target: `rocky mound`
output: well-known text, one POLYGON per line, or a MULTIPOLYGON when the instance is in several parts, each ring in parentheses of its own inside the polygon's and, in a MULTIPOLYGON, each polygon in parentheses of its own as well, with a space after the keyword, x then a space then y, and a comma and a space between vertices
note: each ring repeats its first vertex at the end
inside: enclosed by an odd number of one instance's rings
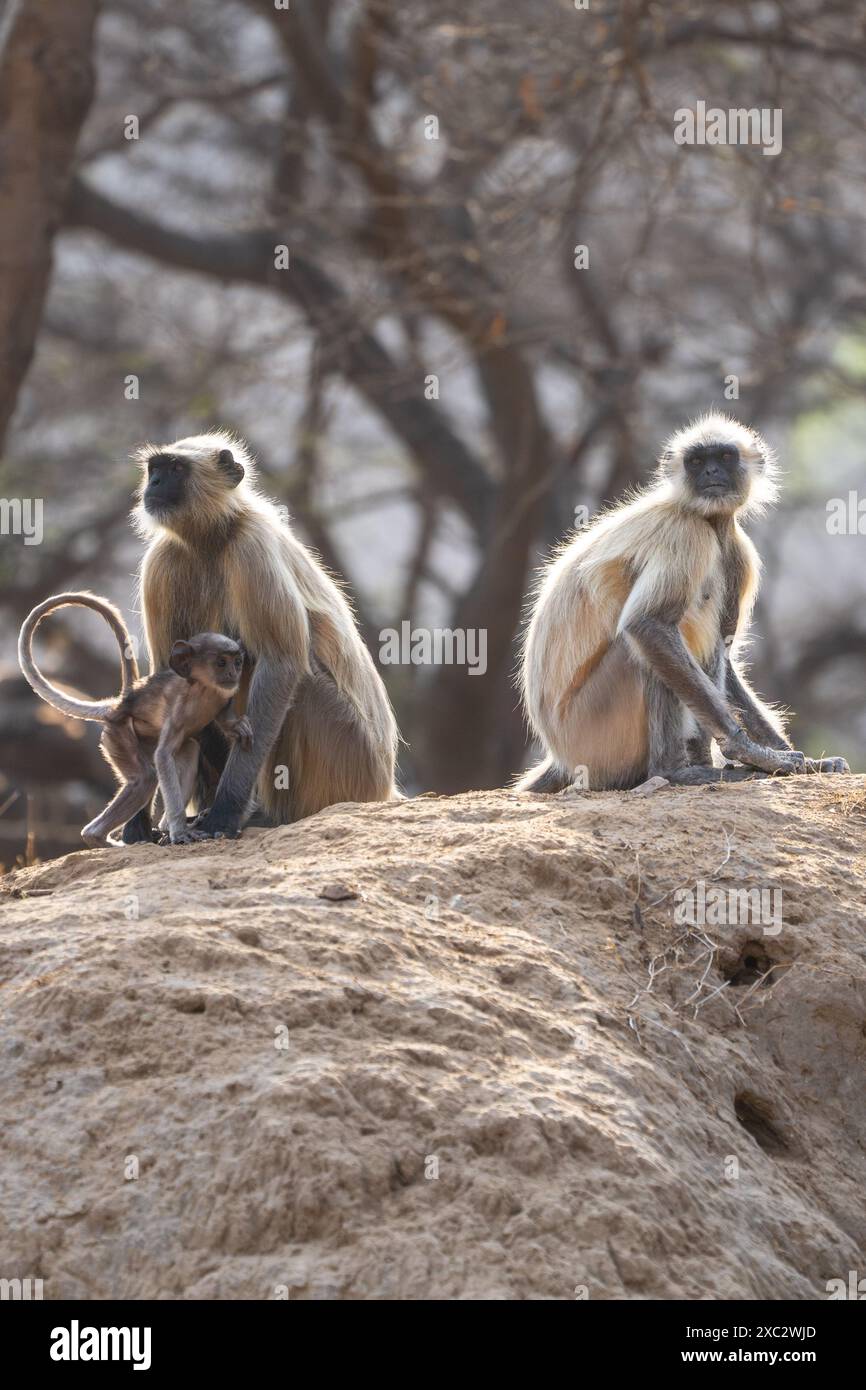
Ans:
POLYGON ((43 1278, 45 1298, 827 1298, 827 1282, 858 1268, 866 1241, 866 924, 863 916, 866 777, 801 779, 638 795, 485 793, 364 807, 338 806, 296 827, 248 832, 239 843, 78 853, 2 879, 2 1077, 0 1277, 43 1278))

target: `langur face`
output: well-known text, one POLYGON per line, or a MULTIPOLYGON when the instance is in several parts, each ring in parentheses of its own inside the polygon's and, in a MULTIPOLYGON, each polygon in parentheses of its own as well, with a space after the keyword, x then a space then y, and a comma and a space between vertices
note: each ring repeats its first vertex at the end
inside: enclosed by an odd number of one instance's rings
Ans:
POLYGON ((147 465, 147 479, 142 496, 145 511, 156 520, 165 520, 182 507, 186 499, 190 465, 188 460, 169 453, 158 453, 151 456, 147 465))
POLYGON ((146 476, 141 496, 144 511, 153 520, 170 529, 186 528, 190 524, 223 519, 227 513, 226 500, 246 476, 244 466, 229 449, 214 450, 209 444, 192 439, 179 441, 165 449, 156 449, 142 455, 146 476))
POLYGON ((244 660, 244 651, 240 644, 221 634, 208 633, 195 635, 188 641, 178 640, 173 646, 170 659, 170 667, 187 681, 196 681, 225 691, 227 696, 237 690, 241 679, 244 660))
POLYGON ((223 650, 214 651, 210 656, 211 681, 215 685, 230 690, 236 690, 240 682, 243 667, 244 655, 238 644, 232 643, 223 650))
POLYGON ((748 469, 742 462, 739 449, 732 442, 720 441, 692 444, 684 454, 683 464, 687 489, 697 499, 708 504, 719 503, 719 510, 739 506, 748 496, 750 478, 748 469))
POLYGON ((710 412, 678 432, 669 439, 659 462, 659 478, 668 484, 677 503, 708 518, 730 516, 741 511, 752 512, 760 510, 776 497, 775 459, 771 449, 757 432, 720 413, 710 412))

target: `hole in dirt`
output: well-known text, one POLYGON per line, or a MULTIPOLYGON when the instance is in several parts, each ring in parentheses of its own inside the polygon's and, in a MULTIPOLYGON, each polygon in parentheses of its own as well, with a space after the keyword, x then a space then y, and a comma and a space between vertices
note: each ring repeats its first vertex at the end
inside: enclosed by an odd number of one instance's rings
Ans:
POLYGON ((761 981, 761 988, 768 988, 777 981, 788 967, 775 961, 768 952, 763 942, 753 940, 745 943, 736 957, 721 963, 721 972, 730 985, 736 987, 745 987, 761 981))
POLYGON ((787 1153, 790 1146, 775 1123, 772 1114, 772 1108, 769 1103, 749 1092, 741 1092, 734 1099, 734 1109, 737 1120, 756 1142, 762 1150, 771 1155, 776 1156, 787 1153))

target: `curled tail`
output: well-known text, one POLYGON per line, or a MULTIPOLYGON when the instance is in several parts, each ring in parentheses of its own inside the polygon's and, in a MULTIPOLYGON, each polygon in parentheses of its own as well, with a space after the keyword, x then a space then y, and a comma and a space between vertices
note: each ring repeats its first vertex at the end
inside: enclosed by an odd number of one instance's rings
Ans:
POLYGON ((69 592, 50 597, 33 609, 24 622, 19 635, 18 654, 21 670, 31 686, 41 698, 63 714, 83 720, 103 721, 112 713, 117 704, 117 698, 101 701, 82 700, 58 690, 38 669, 32 655, 33 636, 41 620, 49 613, 64 606, 82 606, 100 613, 108 623, 117 638, 121 653, 121 699, 126 695, 138 677, 138 668, 128 630, 119 611, 106 600, 86 592, 69 592))
POLYGON ((562 791, 571 784, 572 778, 568 772, 557 764, 549 757, 525 773, 514 783, 514 790, 527 791, 538 793, 553 793, 562 791))

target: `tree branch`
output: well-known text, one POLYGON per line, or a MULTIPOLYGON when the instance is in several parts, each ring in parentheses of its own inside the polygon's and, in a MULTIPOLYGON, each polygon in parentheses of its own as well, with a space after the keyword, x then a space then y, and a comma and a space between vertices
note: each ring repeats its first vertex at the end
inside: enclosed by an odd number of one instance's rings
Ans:
POLYGON ((90 229, 109 238, 126 252, 135 251, 181 270, 208 275, 218 280, 260 286, 288 298, 302 310, 312 327, 323 334, 330 329, 329 365, 342 372, 403 443, 439 495, 453 501, 479 531, 484 529, 493 493, 491 481, 481 463, 451 429, 442 411, 421 396, 405 397, 392 384, 399 374, 397 365, 373 334, 357 326, 345 294, 320 268, 301 256, 292 256, 288 271, 274 268, 274 233, 261 229, 235 234, 193 236, 161 225, 106 198, 81 179, 74 180, 67 203, 65 227, 90 229))

